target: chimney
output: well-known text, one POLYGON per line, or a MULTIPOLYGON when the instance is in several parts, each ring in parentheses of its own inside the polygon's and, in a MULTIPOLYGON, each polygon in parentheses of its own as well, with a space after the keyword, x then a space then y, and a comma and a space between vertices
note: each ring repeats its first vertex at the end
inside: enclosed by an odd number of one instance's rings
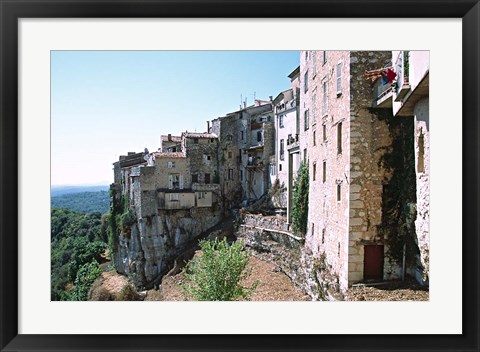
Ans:
POLYGON ((171 141, 171 134, 168 134, 168 141, 171 141))
POLYGON ((243 102, 244 108, 245 110, 246 106, 247 102, 245 101, 243 102))
POLYGON ((210 133, 210 121, 207 121, 207 132, 210 133))
POLYGON ((269 96, 270 103, 271 102, 273 101, 273 96, 269 96))

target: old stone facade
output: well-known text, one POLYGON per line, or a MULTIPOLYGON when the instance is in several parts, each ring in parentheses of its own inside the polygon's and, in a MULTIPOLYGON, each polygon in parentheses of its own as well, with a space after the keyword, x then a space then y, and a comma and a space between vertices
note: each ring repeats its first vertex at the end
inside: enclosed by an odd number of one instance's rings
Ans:
POLYGON ((428 51, 392 51, 392 60, 399 75, 397 80, 398 84, 392 95, 393 103, 393 114, 399 118, 414 118, 414 143, 416 190, 416 213, 415 226, 418 245, 420 252, 420 261, 412 273, 416 276, 419 281, 427 281, 429 273, 429 206, 430 202, 429 191, 430 168, 429 163, 430 152, 429 147, 430 134, 429 129, 429 76, 430 56, 428 51))
POLYGON ((394 145, 394 139, 399 137, 393 133, 389 124, 393 117, 391 109, 383 109, 382 114, 376 111, 374 102, 378 103, 376 87, 363 76, 366 71, 391 65, 391 52, 321 51, 302 51, 300 61, 301 93, 301 123, 300 148, 303 152, 303 161, 309 164, 310 176, 308 230, 306 236, 305 255, 324 260, 323 270, 329 271, 330 287, 338 286, 341 291, 346 291, 351 284, 370 279, 376 280, 398 278, 401 272, 398 261, 391 261, 388 234, 381 230, 386 213, 384 188, 390 181, 391 173, 382 162, 394 145))

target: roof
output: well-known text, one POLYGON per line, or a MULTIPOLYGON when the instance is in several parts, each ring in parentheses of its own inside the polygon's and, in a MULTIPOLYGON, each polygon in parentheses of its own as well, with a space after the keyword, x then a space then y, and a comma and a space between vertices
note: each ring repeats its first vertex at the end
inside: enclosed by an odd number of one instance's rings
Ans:
MULTIPOLYGON (((171 141, 174 142, 181 142, 181 136, 175 136, 171 135, 170 138, 171 136, 171 141)), ((167 135, 161 135, 161 140, 162 142, 166 142, 169 141, 169 136, 167 135)))
POLYGON ((186 156, 187 155, 183 152, 154 152, 151 154, 153 154, 155 158, 185 158, 186 156))
POLYGON ((217 134, 204 132, 203 133, 189 132, 185 132, 181 134, 186 138, 218 138, 217 134))
POLYGON ((299 66, 293 70, 288 76, 289 78, 293 79, 293 77, 295 77, 300 71, 300 66, 299 66))

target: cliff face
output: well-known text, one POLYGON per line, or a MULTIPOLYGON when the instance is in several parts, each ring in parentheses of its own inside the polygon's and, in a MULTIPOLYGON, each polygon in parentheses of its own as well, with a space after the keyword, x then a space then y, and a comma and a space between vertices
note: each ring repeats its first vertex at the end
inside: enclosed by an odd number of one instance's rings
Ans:
MULTIPOLYGON (((118 208, 126 210, 122 215, 116 215, 118 227, 117 236, 113 240, 113 255, 116 271, 129 276, 138 288, 149 288, 159 284, 161 279, 171 268, 176 257, 195 246, 200 237, 222 220, 222 210, 220 202, 220 190, 212 188, 212 207, 199 207, 186 205, 179 209, 165 209, 165 196, 163 192, 152 191, 146 192, 138 188, 125 187, 121 193, 121 203, 126 203, 118 208), (132 214, 130 222, 124 219, 127 212, 132 214)), ((196 191, 184 192, 188 195, 196 191)))

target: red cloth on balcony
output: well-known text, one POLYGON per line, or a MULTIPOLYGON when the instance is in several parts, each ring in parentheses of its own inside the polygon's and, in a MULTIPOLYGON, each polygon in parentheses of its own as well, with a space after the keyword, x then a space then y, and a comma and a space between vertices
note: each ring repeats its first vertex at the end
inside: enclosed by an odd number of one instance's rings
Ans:
POLYGON ((394 81, 397 75, 394 71, 393 68, 388 68, 385 73, 386 78, 388 78, 388 82, 386 83, 390 84, 394 81))

